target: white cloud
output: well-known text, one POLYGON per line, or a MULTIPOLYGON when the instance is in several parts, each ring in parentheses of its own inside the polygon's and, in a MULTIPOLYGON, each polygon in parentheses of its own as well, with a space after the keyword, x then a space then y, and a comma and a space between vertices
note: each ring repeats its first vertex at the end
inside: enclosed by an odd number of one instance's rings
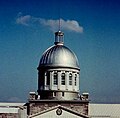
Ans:
MULTIPOLYGON (((79 25, 79 23, 77 21, 73 20, 66 20, 66 21, 62 19, 60 19, 60 24, 62 29, 65 30, 77 32, 82 33, 83 31, 83 27, 79 25)), ((55 31, 59 29, 59 20, 51 20, 53 19, 47 20, 43 19, 39 19, 40 23, 43 25, 50 27, 51 30, 55 31)))
POLYGON ((73 31, 82 33, 83 31, 83 27, 79 25, 79 23, 77 21, 73 20, 66 20, 68 21, 61 20, 61 24, 62 24, 64 29, 73 31))
POLYGON ((30 15, 26 15, 24 16, 20 16, 16 19, 16 23, 19 24, 23 25, 28 26, 31 19, 31 16, 30 15))
MULTIPOLYGON (((33 17, 29 15, 24 15, 26 16, 19 15, 21 16, 18 16, 17 20, 16 18, 16 23, 19 24, 27 26, 29 26, 29 25, 38 23, 40 25, 46 26, 50 28, 50 30, 55 31, 57 31, 59 28, 59 20, 48 19, 48 20, 41 18, 33 17)), ((62 30, 72 31, 80 33, 84 32, 83 31, 83 27, 81 26, 80 25, 76 20, 66 20, 60 19, 60 26, 62 30)))

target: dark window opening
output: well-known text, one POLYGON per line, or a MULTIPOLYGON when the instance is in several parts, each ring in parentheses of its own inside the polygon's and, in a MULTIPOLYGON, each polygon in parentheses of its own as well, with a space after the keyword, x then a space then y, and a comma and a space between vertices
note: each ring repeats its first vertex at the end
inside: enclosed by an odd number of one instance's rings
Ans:
POLYGON ((58 75, 56 71, 54 74, 54 78, 53 76, 54 80, 54 85, 57 85, 58 83, 58 75))
POLYGON ((64 92, 62 92, 62 96, 64 96, 64 92))
POLYGON ((75 87, 77 84, 77 74, 75 74, 75 87))
POLYGON ((72 73, 70 73, 69 76, 69 85, 72 85, 72 73))
POLYGON ((61 76, 61 85, 65 85, 65 73, 62 73, 61 76))

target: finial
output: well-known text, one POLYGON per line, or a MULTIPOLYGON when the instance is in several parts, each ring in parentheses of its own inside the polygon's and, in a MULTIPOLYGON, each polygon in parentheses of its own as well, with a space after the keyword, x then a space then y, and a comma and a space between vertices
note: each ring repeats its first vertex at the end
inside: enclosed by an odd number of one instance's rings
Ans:
POLYGON ((55 40, 54 44, 57 45, 63 45, 64 41, 63 43, 63 39, 64 33, 59 30, 58 32, 55 32, 55 40))
POLYGON ((63 45, 64 41, 63 43, 63 38, 64 34, 65 33, 61 32, 61 25, 60 12, 60 8, 59 10, 59 14, 58 27, 58 32, 55 32, 55 40, 54 44, 57 45, 63 45))

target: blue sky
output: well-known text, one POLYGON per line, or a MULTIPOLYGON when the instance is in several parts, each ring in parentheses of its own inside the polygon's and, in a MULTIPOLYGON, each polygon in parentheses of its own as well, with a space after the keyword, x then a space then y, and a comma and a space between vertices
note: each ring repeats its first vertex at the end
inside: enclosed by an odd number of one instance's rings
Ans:
POLYGON ((80 81, 80 92, 89 92, 90 96, 91 102, 114 103, 120 103, 120 43, 120 1, 118 0, 0 0, 0 95, 0 101, 13 101, 26 102, 30 91, 37 91, 37 67, 39 63, 40 58, 43 52, 54 43, 54 31, 58 30, 58 26, 57 23, 59 18, 61 18, 61 30, 65 33, 64 41, 65 45, 75 52, 79 60, 81 70, 80 81))

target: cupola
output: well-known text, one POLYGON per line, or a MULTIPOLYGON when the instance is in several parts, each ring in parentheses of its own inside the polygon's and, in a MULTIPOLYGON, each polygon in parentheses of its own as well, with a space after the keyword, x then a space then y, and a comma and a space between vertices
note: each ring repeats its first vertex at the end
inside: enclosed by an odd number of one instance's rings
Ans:
POLYGON ((38 68, 38 94, 39 94, 41 99, 54 99, 61 100, 59 99, 68 100, 72 100, 77 98, 79 93, 79 81, 80 69, 77 57, 76 56, 73 51, 71 51, 68 47, 64 46, 64 33, 60 31, 59 31, 55 33, 55 40, 54 45, 46 50, 43 54, 40 60, 40 62, 38 68))

